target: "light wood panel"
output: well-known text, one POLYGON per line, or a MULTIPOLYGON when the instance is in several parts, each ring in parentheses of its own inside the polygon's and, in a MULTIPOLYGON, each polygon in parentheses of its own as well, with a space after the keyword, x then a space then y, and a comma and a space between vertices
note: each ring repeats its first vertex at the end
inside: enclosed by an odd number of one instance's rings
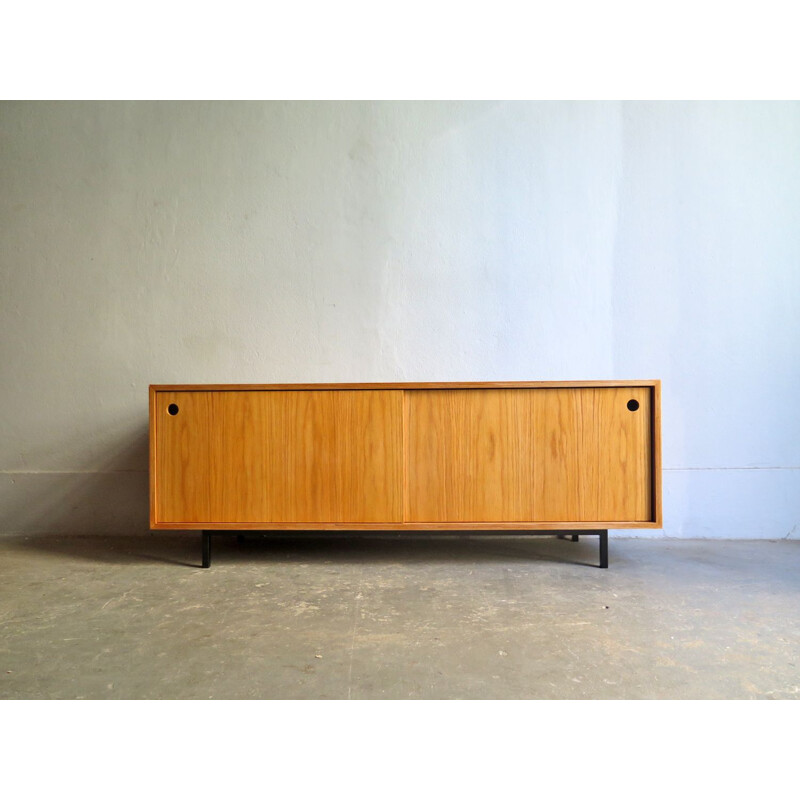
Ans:
POLYGON ((646 521, 651 519, 651 469, 650 390, 642 387, 629 388, 573 389, 550 389, 536 392, 534 397, 533 454, 535 476, 533 498, 535 519, 551 521, 610 519, 646 521), (626 406, 630 400, 638 401, 639 409, 631 412, 626 406))
POLYGON ((160 522, 151 525, 151 529, 178 530, 221 530, 238 531, 243 530, 266 531, 405 531, 422 532, 427 531, 472 532, 479 531, 483 534, 503 533, 504 535, 525 531, 594 531, 598 529, 625 529, 658 528, 662 526, 651 521, 600 520, 594 521, 547 522, 514 521, 468 522, 266 522, 228 522, 216 523, 198 522, 182 523, 160 522))
POLYGON ((402 391, 189 391, 155 391, 153 461, 157 478, 153 490, 157 524, 249 523, 360 523, 402 521, 402 391), (167 408, 173 403, 179 406, 178 415, 170 416, 167 408))
POLYGON ((532 404, 535 390, 481 389, 408 391, 406 404, 407 448, 407 484, 406 517, 407 521, 454 522, 497 520, 534 520, 533 511, 532 404))
POLYGON ((173 384, 151 385, 151 391, 289 391, 341 390, 389 390, 483 388, 563 388, 638 387, 659 385, 660 381, 656 380, 627 381, 617 380, 590 380, 588 381, 502 381, 480 382, 423 382, 383 383, 344 383, 268 384, 173 384))
POLYGON ((650 405, 651 389, 646 386, 627 387, 408 391, 406 400, 407 478, 406 520, 410 522, 527 522, 652 521, 650 405), (640 402, 638 411, 629 411, 626 404, 631 399, 640 402))
POLYGON ((151 528, 373 530, 566 530, 661 527, 660 381, 653 381, 493 382, 489 383, 176 385, 150 386, 151 528), (170 417, 165 409, 173 401, 181 407, 178 416, 170 417), (640 402, 639 411, 629 412, 624 403, 633 398, 640 402))

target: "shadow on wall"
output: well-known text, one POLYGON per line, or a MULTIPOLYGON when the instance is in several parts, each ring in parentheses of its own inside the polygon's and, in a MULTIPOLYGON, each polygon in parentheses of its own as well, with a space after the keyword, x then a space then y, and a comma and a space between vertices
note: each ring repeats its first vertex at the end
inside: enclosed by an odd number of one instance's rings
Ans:
POLYGON ((5 474, 0 489, 0 506, 3 510, 1 533, 15 535, 17 546, 68 559, 82 559, 94 562, 124 564, 152 561, 196 566, 193 551, 199 548, 199 538, 192 535, 190 543, 178 533, 166 540, 149 532, 149 482, 148 467, 149 433, 146 421, 119 438, 116 446, 109 449, 103 463, 97 470, 89 472, 22 472, 5 474))
POLYGON ((45 534, 120 535, 140 534, 149 530, 148 430, 146 422, 121 438, 100 467, 92 472, 21 472, 4 474, 0 491, 0 505, 3 509, 2 533, 41 535, 45 534))

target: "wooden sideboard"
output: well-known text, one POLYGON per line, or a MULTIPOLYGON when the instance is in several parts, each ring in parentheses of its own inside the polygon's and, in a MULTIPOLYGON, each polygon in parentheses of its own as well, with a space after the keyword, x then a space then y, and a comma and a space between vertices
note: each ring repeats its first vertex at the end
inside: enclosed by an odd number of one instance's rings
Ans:
POLYGON ((659 380, 560 382, 213 385, 154 385, 150 387, 150 524, 153 529, 202 529, 204 567, 210 563, 210 531, 277 530, 379 530, 579 532, 600 535, 601 566, 607 566, 607 528, 661 528, 660 384, 659 380))

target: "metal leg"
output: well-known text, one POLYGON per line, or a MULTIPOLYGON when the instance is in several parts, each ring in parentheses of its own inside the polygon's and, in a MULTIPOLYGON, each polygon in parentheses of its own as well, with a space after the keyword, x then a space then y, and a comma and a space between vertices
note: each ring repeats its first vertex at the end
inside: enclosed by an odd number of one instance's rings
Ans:
POLYGON ((211 531, 202 531, 202 568, 209 568, 211 561, 211 531))
POLYGON ((608 551, 608 530, 603 530, 599 532, 600 558, 600 568, 608 568, 609 564, 608 551))
POLYGON ((579 542, 579 534, 566 534, 558 533, 557 538, 564 540, 568 539, 573 542, 579 542))

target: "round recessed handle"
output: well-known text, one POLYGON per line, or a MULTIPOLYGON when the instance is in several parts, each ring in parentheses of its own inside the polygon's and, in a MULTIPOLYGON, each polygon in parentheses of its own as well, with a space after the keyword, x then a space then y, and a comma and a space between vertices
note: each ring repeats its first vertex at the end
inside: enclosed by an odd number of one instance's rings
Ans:
POLYGON ((639 402, 635 399, 630 399, 627 403, 628 410, 633 412, 638 410, 640 406, 639 402))
POLYGON ((174 416, 178 414, 179 410, 178 404, 172 403, 167 406, 167 411, 169 415, 174 416))

